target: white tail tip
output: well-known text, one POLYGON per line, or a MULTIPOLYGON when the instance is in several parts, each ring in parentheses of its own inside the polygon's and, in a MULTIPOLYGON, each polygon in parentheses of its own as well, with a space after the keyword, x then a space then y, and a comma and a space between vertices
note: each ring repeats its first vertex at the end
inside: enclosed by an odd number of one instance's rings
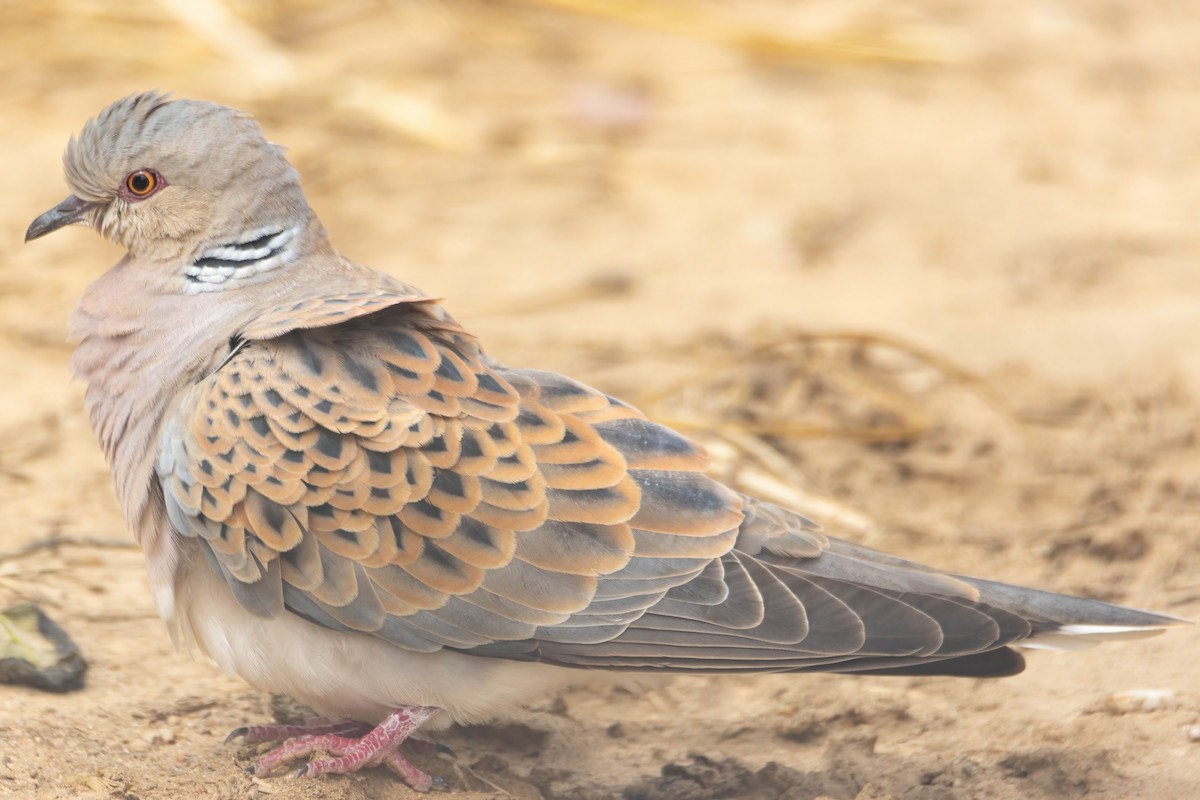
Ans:
POLYGON ((1036 633, 1028 639, 1018 643, 1021 648, 1057 651, 1077 651, 1091 648, 1103 642, 1134 640, 1148 638, 1163 633, 1171 625, 1153 626, 1131 626, 1088 624, 1067 624, 1050 631, 1036 633))

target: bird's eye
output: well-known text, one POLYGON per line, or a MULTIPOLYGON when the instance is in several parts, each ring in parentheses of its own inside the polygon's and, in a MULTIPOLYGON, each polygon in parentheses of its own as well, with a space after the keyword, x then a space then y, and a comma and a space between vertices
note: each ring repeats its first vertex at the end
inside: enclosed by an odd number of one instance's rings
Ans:
POLYGON ((143 199, 154 193, 162 184, 162 179, 155 171, 148 169, 139 169, 129 174, 125 180, 125 188, 132 199, 143 199))

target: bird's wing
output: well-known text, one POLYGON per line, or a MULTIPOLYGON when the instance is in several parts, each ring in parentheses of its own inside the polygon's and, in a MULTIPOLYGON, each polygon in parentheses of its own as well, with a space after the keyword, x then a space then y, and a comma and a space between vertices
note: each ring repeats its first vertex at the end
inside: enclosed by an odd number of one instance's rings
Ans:
MULTIPOLYGON (((557 374, 489 365, 474 341, 432 303, 410 302, 346 321, 329 323, 247 342, 215 373, 196 386, 164 428, 157 471, 169 516, 179 533, 194 538, 245 608, 265 617, 291 612, 328 627, 371 634, 413 651, 449 648, 484 655, 585 667, 720 671, 870 670, 967 657, 1031 635, 1034 623, 982 601, 976 584, 824 536, 798 514, 737 494, 701 474, 707 460, 698 446, 611 397, 557 374)), ((999 672, 1015 668, 1005 659, 965 663, 958 671, 999 672)))
MULTIPOLYGON (((245 608, 267 617, 290 610, 329 627, 368 632, 410 649, 470 648, 547 636, 572 642, 608 640, 680 584, 710 585, 742 522, 742 497, 700 474, 706 459, 698 447, 618 401, 560 375, 490 367, 472 338, 428 304, 410 303, 343 323, 299 330, 245 344, 215 373, 195 386, 163 429, 157 473, 170 519, 180 535, 195 537, 245 608)), ((797 543, 811 539, 809 532, 796 532, 797 543)))
POLYGON ((666 590, 655 603, 609 638, 565 635, 561 626, 523 642, 501 642, 476 648, 474 652, 580 667, 688 672, 859 671, 933 671, 948 674, 997 675, 1020 671, 1022 659, 1003 645, 1028 637, 1035 629, 1029 620, 981 601, 977 589, 961 579, 809 531, 803 517, 747 497, 742 505, 746 516, 733 549, 707 563, 700 575, 666 590))

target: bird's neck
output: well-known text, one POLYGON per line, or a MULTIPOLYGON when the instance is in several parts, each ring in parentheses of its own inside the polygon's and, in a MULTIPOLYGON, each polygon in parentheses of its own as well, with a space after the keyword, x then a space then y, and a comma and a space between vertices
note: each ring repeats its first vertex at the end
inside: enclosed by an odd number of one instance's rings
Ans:
POLYGON ((87 288, 70 320, 70 335, 77 345, 70 364, 75 375, 86 382, 85 404, 92 425, 111 468, 127 522, 137 536, 148 535, 146 515, 154 492, 153 471, 164 418, 176 409, 189 388, 217 369, 230 350, 232 337, 269 338, 286 332, 296 325, 296 304, 305 304, 312 324, 334 324, 354 316, 357 302, 367 311, 390 304, 378 298, 392 296, 393 302, 422 296, 413 288, 380 273, 351 264, 331 250, 323 236, 306 250, 300 263, 278 271, 273 280, 239 282, 219 291, 189 293, 180 275, 129 256, 87 288), (316 295, 343 298, 336 311, 323 318, 311 303, 316 295))
POLYGON ((139 538, 143 535, 152 487, 153 466, 162 422, 186 388, 212 370, 229 348, 228 336, 250 312, 245 301, 218 294, 181 298, 177 282, 127 259, 88 287, 70 319, 70 334, 77 345, 70 364, 75 375, 86 382, 85 405, 89 418, 111 468, 128 525, 139 538))

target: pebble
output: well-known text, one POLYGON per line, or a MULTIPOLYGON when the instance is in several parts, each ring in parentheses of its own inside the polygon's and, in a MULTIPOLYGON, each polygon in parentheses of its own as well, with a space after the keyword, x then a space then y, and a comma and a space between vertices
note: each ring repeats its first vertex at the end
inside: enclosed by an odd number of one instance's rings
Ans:
POLYGON ((144 735, 142 745, 149 746, 160 744, 172 744, 175 740, 175 732, 173 728, 167 727, 161 727, 150 730, 144 735))
POLYGON ((1144 688, 1119 692, 1109 696, 1104 703, 1106 710, 1118 715, 1133 713, 1146 713, 1164 710, 1169 710, 1178 707, 1178 702, 1175 692, 1169 689, 1160 689, 1144 688))

